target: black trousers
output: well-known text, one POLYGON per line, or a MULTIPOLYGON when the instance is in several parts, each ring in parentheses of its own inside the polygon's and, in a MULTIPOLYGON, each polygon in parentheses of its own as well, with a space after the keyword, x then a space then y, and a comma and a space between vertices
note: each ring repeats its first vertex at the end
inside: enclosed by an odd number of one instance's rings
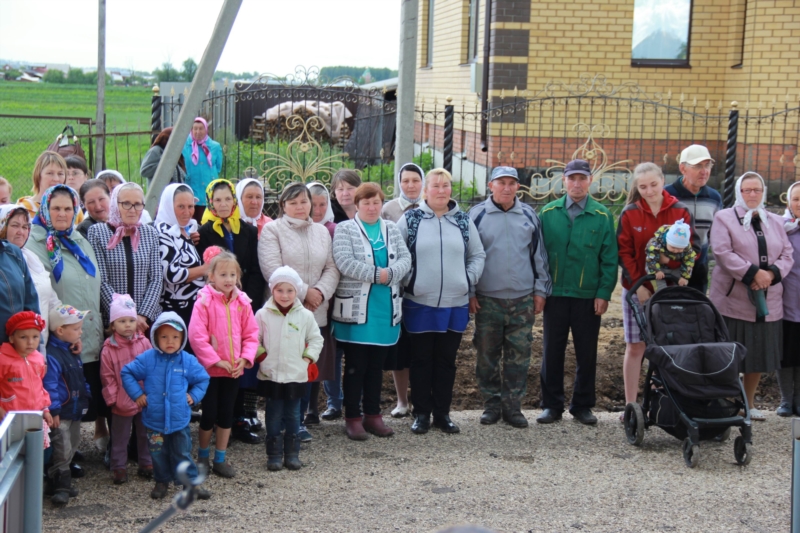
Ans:
POLYGON ((455 362, 462 337, 462 333, 448 331, 443 333, 435 332, 408 334, 408 342, 411 354, 410 372, 411 400, 415 415, 429 415, 433 413, 434 417, 449 415, 451 405, 456 374, 456 366, 455 362))
POLYGON ((698 264, 696 263, 693 269, 692 274, 688 282, 688 286, 696 289, 705 294, 707 293, 708 283, 708 264, 698 264))
POLYGON ((588 299, 552 296, 547 298, 543 319, 543 334, 544 352, 541 369, 542 407, 562 412, 565 404, 564 381, 564 369, 565 355, 570 329, 572 333, 577 365, 570 412, 582 409, 594 407, 596 402, 595 389, 597 350, 601 317, 596 315, 594 309, 594 299, 588 299))
POLYGON ((384 361, 392 348, 391 346, 384 346, 341 342, 336 344, 344 349, 343 404, 346 418, 359 418, 362 414, 361 406, 363 400, 363 414, 370 415, 377 415, 381 413, 380 404, 384 361))

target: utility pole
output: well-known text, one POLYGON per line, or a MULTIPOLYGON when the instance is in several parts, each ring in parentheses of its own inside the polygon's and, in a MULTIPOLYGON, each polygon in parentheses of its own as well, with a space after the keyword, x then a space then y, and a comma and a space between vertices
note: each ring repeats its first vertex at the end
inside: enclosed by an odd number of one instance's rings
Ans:
MULTIPOLYGON (((163 189, 168 185, 194 121, 195 114, 200 108, 203 98, 211 82, 219 60, 243 0, 225 0, 221 9, 211 37, 200 61, 190 90, 182 105, 181 110, 154 176, 147 191, 146 200, 146 207, 149 213, 155 218, 155 212, 163 189)), ((204 191, 195 191, 195 194, 204 194, 204 191)))
MULTIPOLYGON (((401 7, 401 21, 399 67, 397 97, 395 168, 399 169, 401 165, 412 161, 414 153, 415 94, 417 63, 417 44, 419 0, 402 0, 401 7)), ((400 189, 397 177, 395 175, 395 196, 399 195, 400 189)))
POLYGON ((97 102, 96 135, 97 133, 95 148, 95 153, 94 169, 95 174, 99 171, 104 169, 105 125, 105 97, 106 27, 106 0, 98 0, 98 12, 99 18, 98 33, 97 102))

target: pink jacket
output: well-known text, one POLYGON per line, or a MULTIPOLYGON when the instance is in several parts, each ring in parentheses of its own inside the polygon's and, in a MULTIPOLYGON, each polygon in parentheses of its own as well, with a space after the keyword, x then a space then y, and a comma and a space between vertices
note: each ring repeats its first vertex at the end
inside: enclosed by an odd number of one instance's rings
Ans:
POLYGON ((223 295, 209 284, 199 291, 189 326, 189 340, 198 360, 206 369, 210 377, 231 377, 228 372, 214 365, 223 359, 234 365, 235 359, 243 358, 247 361, 244 368, 252 368, 258 347, 258 326, 255 320, 250 298, 243 291, 235 290, 231 300, 227 303, 223 295))
POLYGON ((21 357, 10 343, 3 343, 0 349, 0 408, 7 412, 12 411, 48 411, 51 404, 50 396, 43 384, 43 378, 47 369, 44 356, 39 351, 34 351, 25 358, 21 357))
POLYGON ((103 397, 113 414, 128 417, 137 415, 141 410, 126 392, 122 384, 121 373, 123 367, 132 361, 139 355, 152 348, 151 343, 145 336, 137 332, 132 339, 127 339, 115 333, 104 342, 100 358, 101 365, 100 374, 103 387, 102 391, 103 397))
MULTIPOLYGON (((715 215, 709 237, 716 262, 712 275, 709 297, 722 316, 752 322, 756 322, 756 308, 749 298, 748 287, 742 280, 746 278, 751 279, 758 269, 759 263, 758 241, 753 228, 745 231, 740 221, 745 212, 740 208, 729 208, 720 211, 715 215)), ((794 262, 792 248, 783 227, 783 218, 768 212, 768 227, 765 233, 767 252, 767 264, 773 272, 779 272, 781 280, 789 273, 794 262)), ((766 302, 769 313, 764 319, 767 323, 783 319, 783 285, 779 282, 766 289, 766 302)))

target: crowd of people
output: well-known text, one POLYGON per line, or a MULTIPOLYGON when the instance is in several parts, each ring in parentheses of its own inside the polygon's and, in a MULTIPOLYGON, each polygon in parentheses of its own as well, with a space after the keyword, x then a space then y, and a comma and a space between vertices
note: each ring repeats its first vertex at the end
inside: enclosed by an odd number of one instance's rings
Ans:
MULTIPOLYGON (((590 194, 593 178, 591 164, 579 159, 568 162, 563 173, 564 195, 537 210, 518 199, 519 175, 513 167, 494 167, 488 180, 489 197, 465 213, 453 198, 450 172, 405 164, 397 171, 400 197, 387 201, 379 184, 362 182, 357 172, 344 168, 333 177, 330 190, 318 182, 287 184, 279 198, 280 218, 265 216, 263 184, 252 178, 233 183, 219 177, 221 153, 198 118, 151 224, 141 187, 109 169, 90 179, 85 165, 46 151, 34 163, 33 196, 0 206, 0 320, 6 325, 0 333, 1 411, 32 409, 44 411, 48 489, 54 504, 64 505, 78 493, 71 478, 80 475, 80 422, 94 422, 94 438, 117 485, 128 481, 127 462, 138 461, 137 475, 156 480, 150 496, 163 499, 181 461, 190 462, 189 476, 196 476, 198 463, 224 479, 237 476, 227 451, 230 438, 266 445, 268 470, 300 469, 300 442, 312 441, 311 426, 343 417, 346 435, 355 441, 391 436, 395 430, 385 424, 380 404, 383 371, 392 370, 398 399, 391 417, 413 416, 412 433, 461 431, 450 417, 458 351, 472 314, 475 320, 476 380, 485 405, 479 423, 528 427, 521 405, 526 392, 535 318, 542 314, 543 336, 541 424, 556 423, 566 409, 580 424, 595 424, 595 374, 600 326, 621 271, 626 349, 622 363, 626 402, 636 402, 645 345, 624 295, 645 275, 654 274, 658 282, 641 285, 631 301, 644 304, 671 272, 702 293, 708 289, 709 247, 714 255, 709 296, 726 320, 732 339, 748 348, 742 372, 752 419, 765 418, 753 403, 760 375, 777 370, 782 398, 778 415, 800 414, 800 358, 792 348, 800 337, 800 188, 789 187, 784 217, 766 211, 767 182, 751 171, 737 179, 735 206, 723 210, 720 195, 707 184, 714 162, 705 146, 692 145, 681 152, 679 180, 666 186, 660 166, 646 162, 635 167, 627 203, 618 220, 590 194), (564 385, 565 352, 571 332, 577 364, 572 396, 567 404, 564 385), (196 456, 189 427, 193 417, 200 420, 196 456), (263 425, 255 411, 261 397, 266 401, 263 425), (317 411, 322 389, 328 399, 325 412, 317 411)), ((143 163, 143 174, 156 166, 170 132, 164 131, 143 163)), ((0 198, 10 199, 12 186, 0 180, 0 198)))

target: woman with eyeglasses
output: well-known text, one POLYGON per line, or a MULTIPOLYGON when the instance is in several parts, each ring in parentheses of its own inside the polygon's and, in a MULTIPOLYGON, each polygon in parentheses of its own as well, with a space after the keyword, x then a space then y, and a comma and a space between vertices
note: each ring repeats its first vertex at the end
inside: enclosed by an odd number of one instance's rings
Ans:
POLYGON ((756 172, 746 172, 737 181, 735 191, 736 201, 733 207, 718 212, 711 227, 710 242, 716 262, 712 275, 709 297, 725 320, 731 340, 743 344, 748 351, 741 370, 744 374, 744 386, 752 420, 764 420, 764 414, 754 406, 755 393, 762 373, 769 373, 779 369, 783 353, 783 280, 789 273, 794 263, 792 246, 785 231, 783 218, 765 210, 767 191, 764 179, 756 172))
POLYGON ((139 185, 128 182, 112 190, 108 221, 93 225, 89 231, 89 240, 95 252, 101 276, 101 305, 104 325, 108 326, 110 305, 114 293, 130 295, 136 304, 138 314, 137 330, 144 333, 161 312, 160 300, 163 287, 163 273, 160 259, 158 231, 150 225, 142 224, 141 219, 145 204, 143 191, 139 185))

